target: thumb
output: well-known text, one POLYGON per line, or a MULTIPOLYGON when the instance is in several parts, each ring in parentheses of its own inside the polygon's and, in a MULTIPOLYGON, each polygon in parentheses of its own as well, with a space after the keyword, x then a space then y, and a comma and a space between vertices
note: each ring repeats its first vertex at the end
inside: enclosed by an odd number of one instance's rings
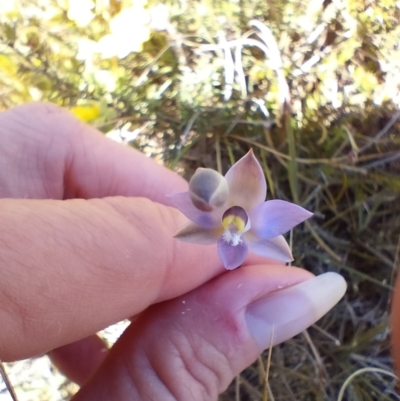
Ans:
POLYGON ((340 300, 346 288, 345 280, 336 273, 328 273, 315 277, 299 269, 279 266, 247 266, 224 275, 177 299, 154 306, 142 314, 121 337, 97 372, 78 393, 72 401, 105 400, 115 399, 122 400, 214 401, 238 373, 252 363, 262 351, 299 333, 315 322, 340 300))
POLYGON ((64 201, 48 200, 0 199, 0 219, 2 226, 0 233, 0 328, 0 356, 4 361, 29 357, 81 339, 111 324, 139 313, 150 305, 182 294, 199 286, 223 270, 214 248, 180 243, 172 237, 187 221, 177 210, 140 198, 113 197, 87 200, 77 199, 64 201))

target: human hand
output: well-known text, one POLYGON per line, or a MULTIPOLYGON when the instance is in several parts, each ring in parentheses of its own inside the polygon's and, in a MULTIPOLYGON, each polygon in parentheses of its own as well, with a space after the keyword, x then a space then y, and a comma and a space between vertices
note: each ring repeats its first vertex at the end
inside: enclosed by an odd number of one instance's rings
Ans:
POLYGON ((346 287, 343 279, 337 274, 329 273, 315 278, 307 271, 251 256, 242 268, 226 273, 213 246, 207 247, 178 242, 172 236, 188 221, 178 211, 167 206, 166 194, 186 190, 186 181, 132 149, 112 142, 64 111, 52 105, 30 104, 0 114, 0 222, 0 359, 9 361, 49 352, 56 364, 73 380, 83 385, 73 400, 216 400, 235 375, 255 360, 264 349, 292 337, 316 321, 342 297, 346 287), (124 318, 134 318, 133 323, 110 351, 104 354, 102 342, 93 333, 124 318))

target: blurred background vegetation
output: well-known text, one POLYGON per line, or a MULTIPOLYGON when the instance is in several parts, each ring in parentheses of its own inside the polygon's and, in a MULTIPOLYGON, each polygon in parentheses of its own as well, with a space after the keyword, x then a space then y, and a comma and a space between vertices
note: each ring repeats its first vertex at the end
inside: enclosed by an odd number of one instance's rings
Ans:
MULTIPOLYGON (((374 1, 362 0, 261 1, 185 0, 159 2, 150 0, 0 0, 0 111, 28 101, 49 101, 68 108, 77 116, 116 140, 137 148, 188 178, 198 166, 213 167, 223 172, 252 146, 263 166, 269 186, 269 197, 294 201, 315 212, 315 217, 291 235, 296 264, 317 274, 327 271, 337 271, 346 277, 349 288, 344 300, 330 313, 306 332, 272 350, 268 383, 265 379, 267 354, 240 375, 220 400, 397 400, 390 352, 388 319, 391 294, 399 260, 400 214, 400 2, 393 0, 374 1)), ((21 400, 62 400, 74 389, 52 371, 46 377, 43 366, 33 371, 43 379, 38 396, 20 373, 29 369, 24 363, 9 366, 21 400)), ((5 390, 0 387, 0 400, 6 400, 5 390)))

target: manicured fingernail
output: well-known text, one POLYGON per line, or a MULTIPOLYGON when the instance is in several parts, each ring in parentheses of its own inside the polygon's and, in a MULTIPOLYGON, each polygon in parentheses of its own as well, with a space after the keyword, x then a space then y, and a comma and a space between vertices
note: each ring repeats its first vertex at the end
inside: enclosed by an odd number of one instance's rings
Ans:
POLYGON ((248 306, 246 312, 246 319, 249 331, 259 346, 261 350, 284 341, 296 335, 304 330, 318 320, 332 308, 343 296, 346 290, 347 285, 343 277, 338 274, 332 272, 321 275, 298 284, 273 293, 255 301, 248 306))

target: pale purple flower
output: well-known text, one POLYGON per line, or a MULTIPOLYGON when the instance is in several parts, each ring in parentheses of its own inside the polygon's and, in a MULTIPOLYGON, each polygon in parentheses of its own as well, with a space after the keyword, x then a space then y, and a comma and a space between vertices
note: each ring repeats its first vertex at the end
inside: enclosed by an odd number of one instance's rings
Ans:
POLYGON ((249 250, 259 255, 285 262, 293 261, 291 250, 282 234, 290 230, 295 226, 312 216, 310 212, 299 206, 282 200, 275 200, 265 201, 267 188, 263 171, 251 149, 247 154, 232 166, 224 176, 211 169, 198 168, 189 183, 189 191, 171 195, 172 204, 194 223, 180 231, 175 237, 181 240, 194 243, 207 245, 217 243, 218 254, 225 268, 230 270, 239 267, 245 260, 249 250))

